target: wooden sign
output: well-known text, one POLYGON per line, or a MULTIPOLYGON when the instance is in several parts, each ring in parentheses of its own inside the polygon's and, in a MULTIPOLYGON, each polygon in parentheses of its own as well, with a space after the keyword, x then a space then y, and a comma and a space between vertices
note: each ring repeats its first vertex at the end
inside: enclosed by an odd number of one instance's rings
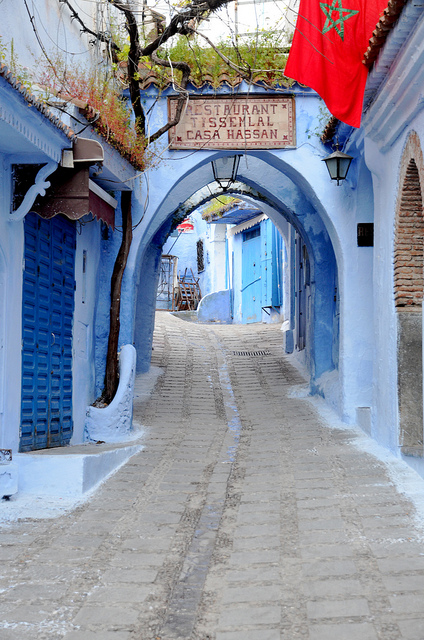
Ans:
MULTIPOLYGON (((261 96, 237 96, 217 97, 211 96, 191 97, 179 123, 169 131, 170 149, 272 149, 296 146, 295 127, 295 111, 294 98, 261 96)), ((168 101, 168 113, 170 118, 174 117, 177 102, 177 98, 171 97, 168 101)))

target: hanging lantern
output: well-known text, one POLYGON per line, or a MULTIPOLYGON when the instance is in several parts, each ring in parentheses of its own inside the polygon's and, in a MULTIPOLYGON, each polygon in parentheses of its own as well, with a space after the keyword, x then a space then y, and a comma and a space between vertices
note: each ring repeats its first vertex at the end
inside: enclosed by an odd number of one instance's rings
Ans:
POLYGON ((214 179, 219 185, 223 191, 227 191, 230 186, 236 181, 238 168, 241 155, 236 155, 234 156, 223 156, 211 162, 214 179))
POLYGON ((326 165, 329 173, 332 180, 337 180, 337 185, 339 185, 341 181, 345 180, 353 157, 340 151, 338 148, 338 142, 336 145, 336 150, 331 154, 322 160, 326 163, 326 165))

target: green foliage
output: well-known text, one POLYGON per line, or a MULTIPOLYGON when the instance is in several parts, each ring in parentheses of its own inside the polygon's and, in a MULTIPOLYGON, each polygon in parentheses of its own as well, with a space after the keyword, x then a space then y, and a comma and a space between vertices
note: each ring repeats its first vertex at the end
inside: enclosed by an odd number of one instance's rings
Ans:
POLYGON ((103 73, 96 69, 85 68, 76 66, 71 68, 65 66, 60 58, 56 58, 53 66, 46 62, 43 66, 37 81, 46 88, 46 101, 53 95, 67 101, 72 102, 92 116, 94 111, 97 115, 92 125, 101 135, 137 168, 144 169, 145 159, 145 140, 137 134, 133 122, 131 109, 121 95, 121 88, 111 75, 105 71, 103 73))
MULTIPOLYGON (((287 59, 287 49, 282 44, 281 40, 282 36, 270 31, 260 31, 238 41, 237 45, 230 39, 219 42, 215 47, 236 66, 241 70, 239 71, 231 68, 212 47, 204 47, 201 39, 182 36, 167 50, 162 50, 157 53, 162 57, 172 60, 186 62, 192 69, 191 80, 198 86, 209 81, 215 89, 221 84, 224 73, 229 79, 234 80, 242 73, 251 76, 254 81, 261 81, 275 85, 282 84, 286 85, 291 84, 290 80, 285 78, 283 74, 287 59)), ((164 72, 163 68, 155 66, 154 69, 164 81, 169 78, 169 70, 164 72)), ((175 75, 180 72, 174 71, 175 75)))
POLYGON ((24 87, 30 90, 32 83, 32 77, 29 69, 19 64, 16 53, 13 38, 10 43, 5 44, 0 36, 0 62, 4 62, 15 77, 24 87))
POLYGON ((214 219, 219 218, 227 211, 231 209, 234 205, 239 203, 240 200, 231 196, 222 195, 218 198, 214 198, 203 210, 202 214, 202 218, 205 220, 210 221, 214 219))

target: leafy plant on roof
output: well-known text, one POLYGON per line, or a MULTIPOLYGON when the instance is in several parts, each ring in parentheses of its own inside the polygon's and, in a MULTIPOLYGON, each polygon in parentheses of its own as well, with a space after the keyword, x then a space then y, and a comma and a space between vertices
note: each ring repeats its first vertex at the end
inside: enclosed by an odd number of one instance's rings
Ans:
POLYGON ((91 123, 94 129, 101 135, 138 169, 143 170, 145 166, 145 153, 146 143, 143 137, 139 135, 134 126, 132 111, 126 100, 122 98, 121 88, 110 73, 106 70, 102 72, 93 69, 81 67, 66 67, 58 56, 53 63, 45 62, 42 67, 38 80, 41 86, 45 88, 45 99, 48 104, 58 98, 66 102, 72 103, 81 108, 91 123))
MULTIPOLYGON (((287 49, 281 43, 281 34, 264 30, 246 35, 235 48, 233 41, 229 38, 220 41, 213 47, 208 45, 200 35, 193 38, 182 36, 169 48, 158 53, 161 58, 177 59, 189 65, 191 69, 190 80, 198 87, 208 81, 215 89, 219 86, 224 75, 231 79, 241 78, 255 82, 264 82, 270 85, 276 85, 280 84, 289 85, 292 81, 284 77, 283 72, 287 59, 287 49)), ((164 78, 169 83, 169 72, 164 78)), ((156 65, 153 69, 159 73, 159 69, 156 65)))
POLYGON ((237 204, 241 203, 240 199, 235 198, 231 196, 226 196, 224 195, 217 198, 212 199, 207 206, 203 209, 202 214, 202 218, 208 222, 221 217, 228 211, 237 204))

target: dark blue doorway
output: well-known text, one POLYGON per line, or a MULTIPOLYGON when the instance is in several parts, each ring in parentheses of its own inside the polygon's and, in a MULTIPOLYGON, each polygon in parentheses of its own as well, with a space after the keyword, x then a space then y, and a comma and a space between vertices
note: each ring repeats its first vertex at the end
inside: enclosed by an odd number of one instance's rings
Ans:
POLYGON ((76 239, 75 224, 65 218, 59 216, 47 221, 32 212, 25 217, 25 265, 23 278, 22 347, 22 390, 20 452, 66 445, 70 440, 73 428, 72 413, 72 332, 75 282, 74 275, 76 239))

